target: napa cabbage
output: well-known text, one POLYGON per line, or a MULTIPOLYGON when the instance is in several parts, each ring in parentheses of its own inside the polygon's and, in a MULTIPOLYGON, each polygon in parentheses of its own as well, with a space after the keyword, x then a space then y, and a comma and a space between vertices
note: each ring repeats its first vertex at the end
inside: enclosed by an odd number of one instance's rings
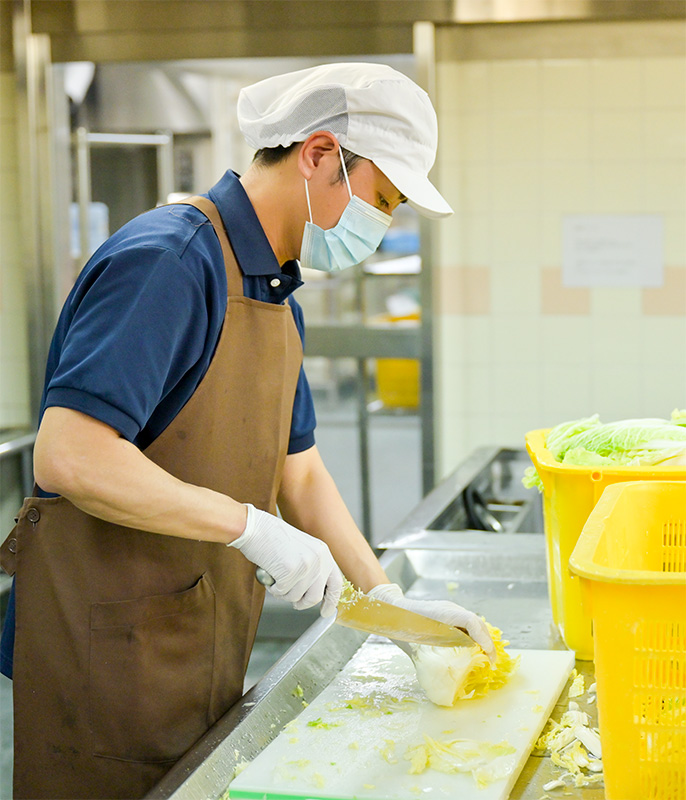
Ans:
POLYGON ((450 647, 422 645, 412 645, 410 654, 414 663, 418 681, 430 701, 437 705, 452 706, 459 701, 483 696, 493 689, 499 688, 505 684, 519 663, 519 657, 512 658, 505 648, 509 642, 503 641, 501 631, 485 622, 495 646, 496 656, 493 666, 480 647, 450 647))
MULTIPOLYGON (((669 420, 656 418, 629 419, 603 424, 597 415, 577 420, 564 422, 551 429, 546 436, 546 447, 556 460, 566 465, 595 466, 646 466, 663 465, 686 466, 686 410, 675 409, 669 420)), ((522 483, 528 488, 536 487, 542 490, 544 486, 534 466, 526 470, 522 483)))

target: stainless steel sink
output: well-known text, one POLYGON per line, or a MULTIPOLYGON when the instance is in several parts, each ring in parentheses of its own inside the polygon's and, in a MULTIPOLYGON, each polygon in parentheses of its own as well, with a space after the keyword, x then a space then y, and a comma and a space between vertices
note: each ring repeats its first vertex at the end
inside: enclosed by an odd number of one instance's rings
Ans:
POLYGON ((385 549, 402 549, 409 546, 425 531, 460 532, 471 530, 487 531, 495 534, 524 532, 543 533, 542 502, 537 490, 524 488, 521 482, 524 472, 531 463, 525 449, 479 448, 420 502, 413 511, 378 547, 385 549))

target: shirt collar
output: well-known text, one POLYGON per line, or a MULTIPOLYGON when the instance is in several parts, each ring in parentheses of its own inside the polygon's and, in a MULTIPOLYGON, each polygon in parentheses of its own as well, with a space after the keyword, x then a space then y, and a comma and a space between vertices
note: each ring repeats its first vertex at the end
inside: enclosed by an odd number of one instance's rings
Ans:
POLYGON ((241 270, 246 275, 258 276, 278 274, 282 272, 299 280, 301 277, 298 262, 294 260, 285 263, 282 270, 271 247, 254 209, 236 173, 230 170, 209 191, 209 197, 217 206, 241 270))

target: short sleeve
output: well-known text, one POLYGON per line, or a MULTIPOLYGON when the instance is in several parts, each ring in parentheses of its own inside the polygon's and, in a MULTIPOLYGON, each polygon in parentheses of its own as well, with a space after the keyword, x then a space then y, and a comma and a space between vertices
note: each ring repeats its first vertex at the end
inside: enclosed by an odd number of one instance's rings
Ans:
POLYGON ((60 354, 46 389, 44 407, 59 405, 81 411, 113 427, 132 442, 165 396, 187 376, 202 354, 207 334, 207 314, 205 294, 196 276, 174 252, 158 247, 146 246, 121 250, 93 262, 63 310, 52 346, 60 354))

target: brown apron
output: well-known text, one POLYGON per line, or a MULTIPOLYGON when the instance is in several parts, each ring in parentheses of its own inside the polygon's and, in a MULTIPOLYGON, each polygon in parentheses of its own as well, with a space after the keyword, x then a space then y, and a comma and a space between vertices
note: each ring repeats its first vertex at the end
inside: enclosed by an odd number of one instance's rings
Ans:
MULTIPOLYGON (((17 525, 1 548, 2 567, 16 579, 16 635, 14 653, 14 794, 21 799, 141 798, 240 696, 265 592, 255 579, 255 567, 239 551, 219 544, 148 533, 112 524, 81 512, 65 498, 26 498, 17 525)), ((188 202, 201 210, 214 226, 224 253, 228 283, 228 305, 220 338, 208 371, 193 395, 166 430, 145 451, 146 456, 182 481, 206 487, 274 513, 289 437, 293 402, 302 356, 301 343, 289 304, 277 305, 256 301, 243 296, 242 276, 215 206, 202 197, 188 202)))

